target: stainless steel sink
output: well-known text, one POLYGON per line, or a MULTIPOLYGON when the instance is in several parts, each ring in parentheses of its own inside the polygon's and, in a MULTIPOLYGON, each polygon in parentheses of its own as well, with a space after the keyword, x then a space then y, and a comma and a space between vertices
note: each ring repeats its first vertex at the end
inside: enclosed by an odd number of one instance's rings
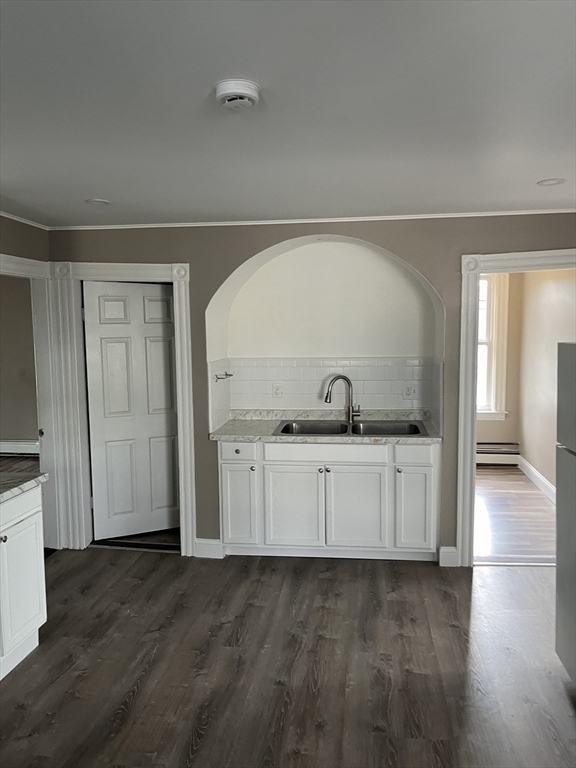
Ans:
POLYGON ((422 422, 416 421, 385 421, 365 421, 352 424, 351 429, 351 434, 355 435, 372 436, 398 436, 427 435, 427 432, 422 422))
POLYGON ((334 421, 313 421, 304 420, 300 421, 283 421, 273 434, 277 435, 287 434, 291 435, 342 435, 348 433, 349 426, 346 422, 334 421))
POLYGON ((283 421, 272 434, 277 435, 307 435, 311 436, 334 435, 383 436, 408 436, 427 435, 426 429, 421 421, 361 421, 350 424, 348 422, 327 420, 319 421, 299 420, 301 421, 283 421))

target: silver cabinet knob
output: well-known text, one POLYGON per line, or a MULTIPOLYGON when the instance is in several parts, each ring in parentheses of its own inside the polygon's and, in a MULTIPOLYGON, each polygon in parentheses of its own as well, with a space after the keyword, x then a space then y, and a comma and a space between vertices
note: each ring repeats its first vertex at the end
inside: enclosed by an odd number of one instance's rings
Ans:
POLYGON ((3 543, 5 543, 7 541, 8 537, 5 535, 4 535, 0 537, 0 541, 3 543))
POLYGON ((318 471, 319 473, 323 473, 324 471, 324 469, 323 468, 319 468, 318 471))
POLYGON ((235 449, 235 453, 238 454, 240 454, 241 450, 240 452, 240 449, 235 449))
POLYGON ((400 468, 397 468, 397 472, 400 473, 402 473, 402 468, 398 467, 400 468))
POLYGON ((329 473, 331 472, 331 469, 330 468, 326 468, 326 472, 329 473))
POLYGON ((256 467, 255 466, 251 466, 250 469, 251 471, 255 471, 256 469, 256 467))

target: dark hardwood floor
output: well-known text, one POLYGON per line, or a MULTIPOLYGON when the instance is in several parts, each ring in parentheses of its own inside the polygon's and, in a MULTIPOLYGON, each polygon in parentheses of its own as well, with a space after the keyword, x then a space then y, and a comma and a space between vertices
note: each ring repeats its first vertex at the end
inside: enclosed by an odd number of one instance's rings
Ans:
POLYGON ((566 768, 575 762, 575 718, 567 690, 568 679, 554 652, 554 568, 487 568, 442 570, 434 564, 373 561, 230 557, 220 561, 186 559, 170 555, 91 549, 82 552, 60 551, 47 561, 49 620, 41 633, 41 646, 2 682, 1 698, 1 764, 3 768, 184 768, 188 767, 390 768, 566 768))
POLYGON ((474 547, 474 562, 478 564, 494 563, 499 564, 554 564, 556 557, 556 506, 532 482, 519 468, 508 466, 490 467, 478 465, 476 473, 476 489, 474 547))
POLYGON ((30 472, 39 471, 39 459, 38 455, 26 455, 4 454, 0 454, 0 472, 30 472))

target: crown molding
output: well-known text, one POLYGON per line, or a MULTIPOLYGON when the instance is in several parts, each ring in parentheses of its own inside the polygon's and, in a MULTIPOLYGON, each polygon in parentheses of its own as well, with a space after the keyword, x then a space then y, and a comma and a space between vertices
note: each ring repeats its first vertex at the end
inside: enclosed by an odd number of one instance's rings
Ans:
POLYGON ((416 214, 381 216, 347 217, 296 219, 222 221, 204 222, 180 222, 166 223, 91 225, 48 226, 0 211, 1 216, 48 231, 80 231, 134 229, 218 227, 253 226, 305 224, 323 224, 387 221, 420 220, 433 219, 491 217, 541 215, 568 214, 576 213, 576 209, 554 209, 546 210, 504 211, 427 214, 416 214))
POLYGON ((15 215, 0 211, 0 216, 7 218, 14 221, 38 228, 45 231, 50 231, 51 228, 45 225, 23 218, 15 215))

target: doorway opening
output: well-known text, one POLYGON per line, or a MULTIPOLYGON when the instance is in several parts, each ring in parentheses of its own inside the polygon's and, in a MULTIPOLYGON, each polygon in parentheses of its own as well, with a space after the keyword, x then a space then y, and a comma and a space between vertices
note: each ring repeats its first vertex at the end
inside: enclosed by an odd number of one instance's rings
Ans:
POLYGON ((555 565, 556 557, 557 419, 562 417, 564 381, 558 374, 558 344, 576 342, 576 271, 567 269, 506 273, 480 273, 478 281, 477 310, 476 427, 476 462, 473 540, 473 565, 555 565))
POLYGON ((92 491, 91 500, 95 546, 180 552, 179 502, 178 497, 177 418, 175 381, 173 295, 172 284, 85 281, 83 285, 83 304, 90 458, 92 491))

